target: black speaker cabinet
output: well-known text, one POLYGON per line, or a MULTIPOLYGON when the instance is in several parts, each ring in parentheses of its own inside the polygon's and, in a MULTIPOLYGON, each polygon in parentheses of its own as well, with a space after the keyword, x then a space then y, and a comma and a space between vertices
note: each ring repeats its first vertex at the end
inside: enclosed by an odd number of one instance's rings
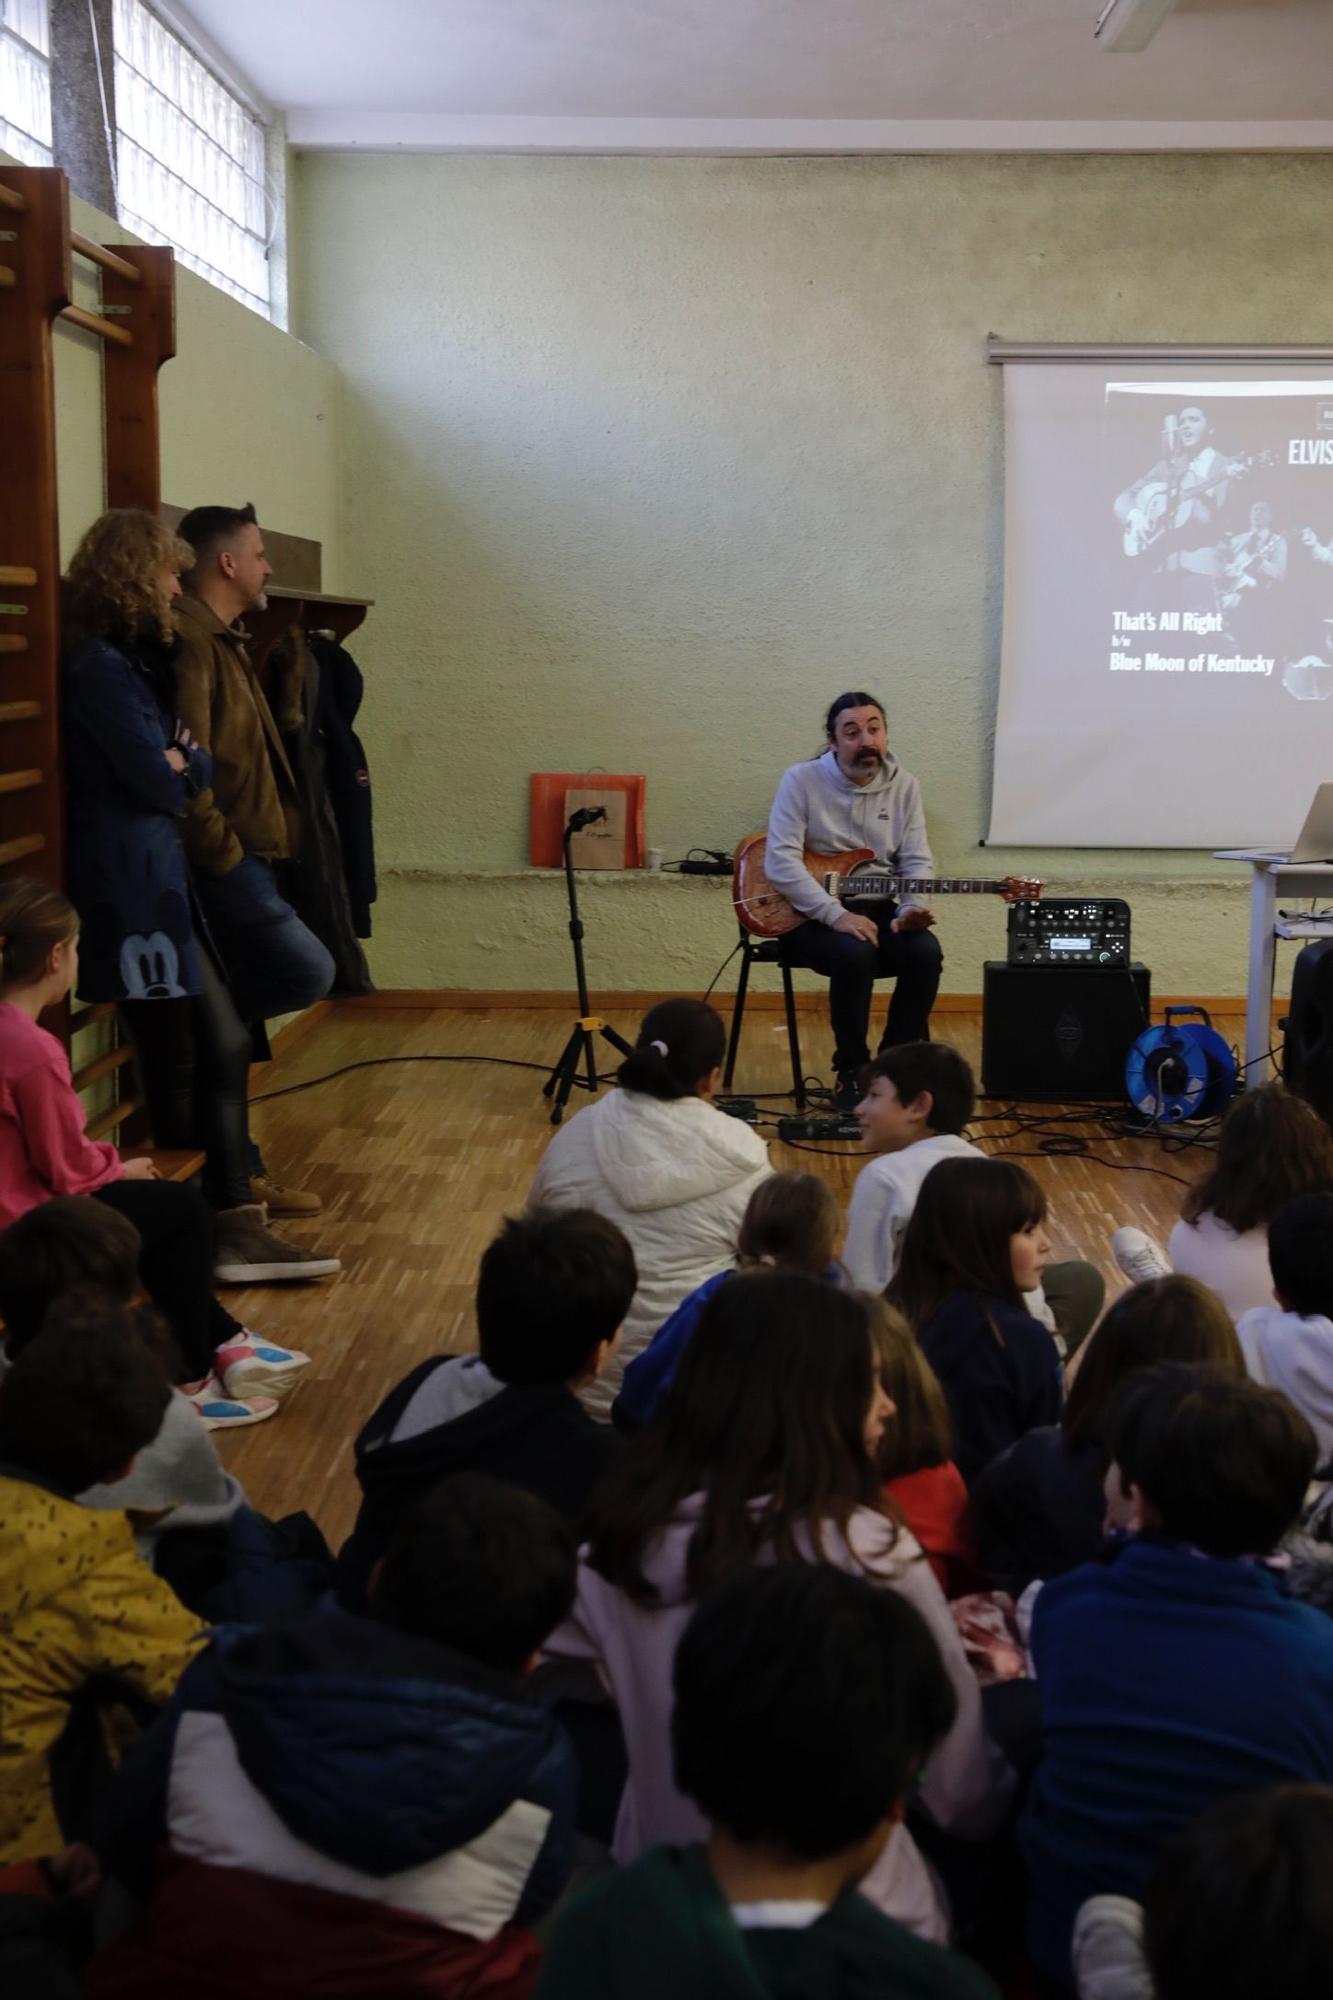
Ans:
POLYGON ((1333 1123, 1333 939, 1310 943, 1298 953, 1293 969, 1291 999, 1285 1028, 1282 1062, 1283 1077, 1288 1089, 1307 1099, 1326 1122, 1333 1123))
POLYGON ((1125 1098, 1124 1065, 1130 1046, 1149 1024, 1150 972, 1142 963, 1111 969, 1011 964, 989 960, 984 967, 982 1091, 985 1096, 1024 1100, 1113 1100, 1125 1098))

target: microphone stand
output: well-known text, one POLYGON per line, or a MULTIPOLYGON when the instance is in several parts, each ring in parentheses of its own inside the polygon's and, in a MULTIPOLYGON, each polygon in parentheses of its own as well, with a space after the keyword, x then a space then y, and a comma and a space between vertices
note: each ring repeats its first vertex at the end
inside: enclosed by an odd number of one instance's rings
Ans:
POLYGON ((598 1087, 593 1036, 599 1034, 624 1056, 631 1054, 631 1045, 608 1024, 591 1012, 583 952, 584 927, 579 912, 576 881, 570 845, 573 834, 607 817, 604 806, 579 810, 570 817, 563 836, 563 856, 569 912, 569 933, 574 955, 579 1014, 563 1051, 543 1087, 543 1096, 554 1099, 549 1120, 554 1127, 560 1124, 575 1085, 595 1093, 598 1087), (578 1074, 586 1066, 586 1075, 578 1074))

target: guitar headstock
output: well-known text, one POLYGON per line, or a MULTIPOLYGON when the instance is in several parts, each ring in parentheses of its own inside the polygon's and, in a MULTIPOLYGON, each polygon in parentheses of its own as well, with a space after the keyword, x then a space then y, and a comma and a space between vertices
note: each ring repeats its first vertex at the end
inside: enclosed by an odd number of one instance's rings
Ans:
POLYGON ((1012 876, 1003 877, 1000 890, 1003 901, 1007 904, 1039 900, 1042 894, 1045 883, 1037 879, 1012 876))

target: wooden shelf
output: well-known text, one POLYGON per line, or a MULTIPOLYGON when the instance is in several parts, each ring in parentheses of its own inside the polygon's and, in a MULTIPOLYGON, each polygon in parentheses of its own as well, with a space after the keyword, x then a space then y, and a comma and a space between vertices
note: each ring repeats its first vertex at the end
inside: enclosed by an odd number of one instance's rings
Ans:
POLYGON ((34 833, 16 837, 0 843, 0 866, 27 856, 43 852, 47 845, 45 835, 34 833))
POLYGON ((254 639, 257 665, 279 635, 297 624, 305 631, 329 630, 340 644, 362 624, 374 600, 269 585, 267 609, 247 613, 243 623, 254 639))

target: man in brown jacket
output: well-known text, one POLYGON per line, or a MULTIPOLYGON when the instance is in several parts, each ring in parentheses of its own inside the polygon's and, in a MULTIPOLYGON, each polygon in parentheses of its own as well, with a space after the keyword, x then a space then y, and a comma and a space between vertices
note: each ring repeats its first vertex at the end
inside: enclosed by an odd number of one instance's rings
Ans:
MULTIPOLYGON (((248 1026, 308 1006, 328 992, 334 975, 333 958, 282 896, 277 870, 293 855, 301 834, 296 788, 283 742, 247 652, 247 636, 239 621, 250 608, 263 609, 270 570, 253 507, 206 506, 188 512, 177 530, 197 554, 175 607, 179 647, 176 665, 178 714, 213 758, 212 784, 195 794, 182 825, 183 841, 212 942, 220 954, 238 1015, 248 1026)), ((322 1205, 316 1195, 283 1188, 268 1175, 256 1150, 251 1154, 251 1199, 278 1214, 309 1216, 322 1205)))

